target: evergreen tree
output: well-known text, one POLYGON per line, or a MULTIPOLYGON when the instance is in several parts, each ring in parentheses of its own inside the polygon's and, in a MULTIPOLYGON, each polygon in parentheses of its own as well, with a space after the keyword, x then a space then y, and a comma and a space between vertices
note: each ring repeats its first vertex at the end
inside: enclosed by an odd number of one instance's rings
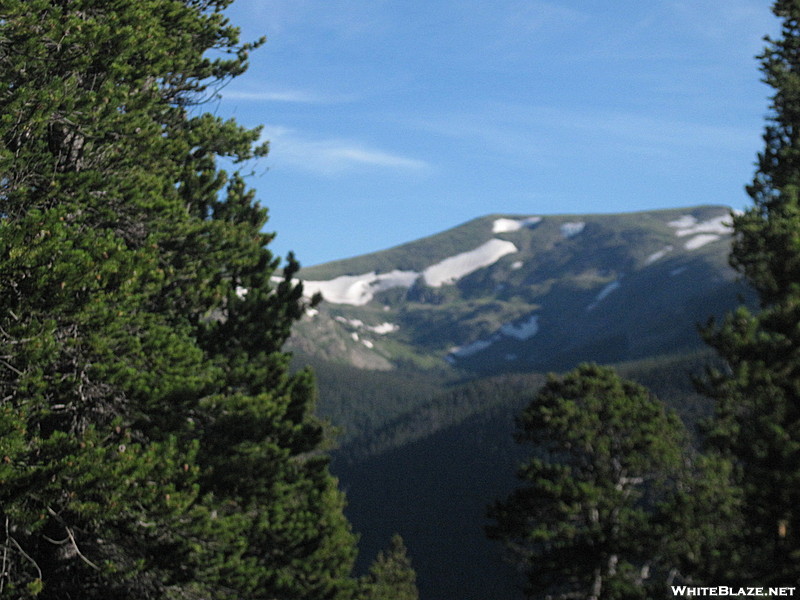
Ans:
MULTIPOLYGON (((676 485, 660 508, 656 523, 664 534, 661 561, 668 573, 668 583, 713 586, 723 582, 736 582, 739 578, 739 559, 745 559, 750 553, 742 544, 741 491, 732 479, 732 462, 714 452, 704 454, 687 449, 676 485)), ((666 597, 673 597, 669 592, 666 597)))
POLYGON ((419 595, 416 585, 416 574, 407 555, 407 550, 400 534, 395 534, 392 538, 388 549, 380 552, 371 566, 368 574, 361 579, 357 599, 362 600, 419 600, 419 595))
POLYGON ((322 455, 323 429, 313 416, 314 384, 310 373, 290 374, 283 344, 307 305, 292 278, 299 265, 290 256, 279 284, 272 281, 279 264, 266 247, 272 236, 261 232, 267 216, 238 175, 229 176, 216 166, 219 155, 241 162, 266 151, 254 145, 260 133, 200 112, 197 106, 215 94, 215 87, 245 70, 249 52, 259 44, 243 44, 221 12, 232 0, 6 0, 0 4, 0 501, 0 593, 45 598, 338 598, 350 595, 354 540, 342 513, 343 499, 322 455))
POLYGON ((518 419, 517 441, 532 444, 532 456, 517 473, 524 485, 488 510, 492 523, 487 529, 488 537, 504 541, 513 552, 527 576, 527 591, 529 598, 648 598, 667 580, 661 571, 669 545, 662 507, 674 494, 675 482, 682 468, 686 434, 681 423, 640 385, 619 378, 611 368, 583 364, 560 379, 552 376, 518 419))
MULTIPOLYGON (((761 309, 756 315, 743 307, 732 313, 718 326, 709 326, 704 335, 726 364, 723 370, 710 370, 702 387, 716 402, 715 418, 709 432, 709 444, 734 460, 734 479, 742 491, 744 525, 741 547, 748 549, 737 570, 744 581, 796 583, 800 580, 800 386, 800 158, 800 2, 781 0, 774 2, 773 11, 782 21, 781 35, 776 39, 767 38, 768 45, 760 58, 765 81, 774 89, 767 126, 764 134, 765 148, 759 155, 754 181, 746 188, 754 203, 744 214, 733 216, 734 240, 730 260, 758 293, 761 309)), ((735 554, 723 559, 729 563, 736 560, 735 554)))

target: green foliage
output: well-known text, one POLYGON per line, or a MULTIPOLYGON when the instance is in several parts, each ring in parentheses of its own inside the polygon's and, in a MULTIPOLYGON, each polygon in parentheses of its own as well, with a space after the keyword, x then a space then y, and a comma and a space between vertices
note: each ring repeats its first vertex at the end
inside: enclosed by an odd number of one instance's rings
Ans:
POLYGON ((765 146, 758 158, 758 169, 748 190, 754 206, 734 219, 735 238, 730 260, 758 293, 761 309, 756 314, 742 307, 730 314, 721 324, 709 326, 704 336, 725 363, 722 369, 710 369, 702 387, 716 402, 715 416, 709 430, 709 443, 734 461, 733 477, 743 494, 743 542, 750 551, 743 557, 733 553, 720 559, 728 563, 738 561, 738 575, 745 581, 783 582, 796 581, 800 573, 800 382, 800 204, 800 53, 800 6, 797 2, 779 0, 773 4, 773 11, 782 21, 781 35, 776 39, 767 39, 768 45, 760 58, 765 82, 775 89, 764 137, 765 146))
POLYGON ((664 531, 672 533, 665 537, 664 557, 668 558, 672 571, 672 583, 681 583, 715 585, 722 581, 735 581, 739 579, 738 565, 750 552, 742 542, 741 493, 733 480, 731 461, 715 453, 700 454, 687 453, 685 466, 677 486, 663 509, 660 524, 664 531))
POLYGON ((512 549, 527 575, 529 597, 647 598, 650 580, 660 568, 670 535, 662 526, 664 504, 672 495, 683 464, 686 443, 684 426, 640 385, 619 378, 611 368, 584 364, 560 379, 552 376, 518 420, 517 441, 532 445, 533 455, 517 473, 524 485, 489 509, 493 524, 486 529, 491 538, 502 540, 512 549))
POLYGON ((372 438, 373 434, 398 417, 417 415, 424 410, 424 406, 444 388, 447 382, 444 374, 440 372, 416 372, 408 370, 380 371, 369 371, 346 365, 328 363, 295 353, 293 358, 299 362, 307 362, 313 369, 320 391, 318 414, 334 423, 340 430, 336 441, 342 446, 361 436, 372 438))
MULTIPOLYGON (((486 539, 479 525, 485 521, 486 505, 517 488, 512 466, 529 458, 530 450, 513 443, 514 419, 533 398, 546 379, 537 373, 498 376, 452 384, 438 392, 423 385, 426 374, 395 372, 374 373, 353 368, 316 368, 320 387, 320 407, 337 423, 362 434, 342 439, 342 447, 335 450, 332 468, 348 491, 348 516, 361 535, 358 568, 366 572, 370 561, 397 530, 411 549, 422 595, 447 600, 470 598, 520 598, 519 576, 502 560, 496 543, 486 539), (331 413, 330 396, 334 397, 337 413, 331 413)), ((616 366, 623 376, 644 385, 691 426, 710 414, 711 400, 696 393, 687 374, 700 371, 713 355, 707 348, 702 354, 663 356, 616 366)), ((700 483, 686 481, 694 472, 702 473, 701 464, 693 465, 693 452, 687 451, 683 458, 687 462, 682 490, 686 490, 685 501, 697 499, 697 505, 677 505, 673 530, 693 518, 696 525, 686 525, 683 531, 696 532, 693 548, 705 548, 703 536, 736 524, 715 497, 716 483, 710 484, 704 499, 700 483), (720 524, 710 519, 720 513, 720 524)), ((676 562, 676 581, 726 581, 726 577, 711 578, 688 554, 691 549, 675 546, 675 552, 686 552, 685 562, 676 562)), ((715 477, 725 469, 711 469, 715 477)))
MULTIPOLYGON (((533 387, 539 387, 544 377, 537 374, 524 375, 506 375, 463 383, 433 396, 416 396, 409 398, 398 397, 394 411, 404 407, 404 412, 382 423, 366 423, 373 426, 362 428, 362 433, 358 437, 344 438, 342 446, 337 453, 338 458, 355 461, 406 447, 418 440, 427 438, 441 431, 458 426, 471 419, 483 421, 500 416, 504 418, 511 413, 516 413, 522 407, 526 393, 533 387)), ((404 389, 396 386, 407 394, 416 391, 413 387, 404 389)), ((390 409, 383 409, 388 414, 390 409)))
POLYGON ((292 278, 299 267, 290 255, 280 283, 271 281, 279 263, 265 247, 273 236, 262 232, 267 216, 237 173, 230 176, 216 166, 219 155, 239 162, 264 152, 253 145, 260 134, 196 110, 220 84, 244 71, 253 44, 243 44, 221 12, 231 0, 9 0, 0 6, 0 294, 0 516, 3 559, 0 591, 43 598, 340 598, 350 594, 354 538, 342 514, 343 499, 322 455, 323 428, 312 415, 316 392, 310 373, 290 374, 283 344, 307 305, 292 278))
POLYGON ((396 533, 392 538, 388 549, 380 552, 371 566, 368 574, 360 579, 357 600, 419 600, 419 595, 416 585, 416 574, 407 555, 407 550, 400 535, 396 533))

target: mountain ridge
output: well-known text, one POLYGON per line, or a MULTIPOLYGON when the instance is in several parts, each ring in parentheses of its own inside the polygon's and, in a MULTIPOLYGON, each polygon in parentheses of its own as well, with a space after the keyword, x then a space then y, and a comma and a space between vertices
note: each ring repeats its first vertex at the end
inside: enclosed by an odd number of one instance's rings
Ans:
MULTIPOLYGON (((299 279, 316 279, 320 277, 329 277, 331 273, 352 275, 362 271, 355 265, 374 261, 397 260, 399 255, 404 255, 409 248, 423 257, 438 253, 436 249, 443 239, 458 235, 456 240, 449 242, 455 246, 459 241, 467 239, 462 249, 455 249, 454 253, 462 251, 470 245, 468 234, 484 223, 504 219, 516 221, 532 218, 565 221, 580 221, 588 218, 652 216, 691 212, 698 209, 722 210, 730 213, 733 209, 724 205, 697 205, 684 207, 646 210, 647 209, 613 213, 555 213, 551 214, 539 213, 491 213, 473 218, 439 232, 386 248, 350 257, 327 261, 302 268, 299 274, 299 279), (434 247, 428 252, 424 251, 426 247, 434 247)), ((413 268, 413 263, 407 262, 407 268, 413 268)))
POLYGON ((628 360, 699 345, 695 324, 730 307, 732 299, 745 291, 728 265, 730 208, 721 206, 694 207, 595 215, 518 215, 488 214, 437 234, 382 251, 304 269, 298 275, 309 295, 319 291, 325 300, 320 308, 296 327, 292 345, 310 354, 368 369, 387 370, 409 365, 415 368, 452 368, 477 372, 517 371, 559 368, 576 358, 628 360), (693 319, 680 328, 673 327, 685 314, 693 319))

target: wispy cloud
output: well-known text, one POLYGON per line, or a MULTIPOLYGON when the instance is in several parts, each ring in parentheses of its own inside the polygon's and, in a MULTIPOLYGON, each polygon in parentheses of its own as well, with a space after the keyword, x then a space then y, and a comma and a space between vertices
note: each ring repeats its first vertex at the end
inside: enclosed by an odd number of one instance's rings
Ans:
POLYGON ((766 8, 765 3, 758 0, 731 0, 721 3, 716 0, 675 0, 669 3, 672 18, 677 23, 700 36, 714 40, 731 42, 741 45, 742 40, 757 44, 755 50, 760 50, 763 34, 776 30, 777 22, 766 8), (711 13, 716 18, 710 19, 705 17, 711 13))
POLYGON ((716 123, 695 122, 654 114, 576 107, 572 108, 501 104, 493 106, 491 113, 462 113, 416 122, 414 126, 441 135, 468 141, 473 144, 478 140, 483 148, 507 157, 517 156, 521 160, 558 161, 589 148, 626 155, 636 154, 641 158, 681 154, 700 148, 714 150, 718 152, 736 151, 757 146, 758 129, 742 124, 721 121, 716 123))
POLYGON ((348 0, 333 2, 326 0, 242 0, 234 5, 233 11, 239 11, 244 14, 251 20, 264 24, 268 37, 292 35, 300 28, 313 27, 316 31, 327 32, 344 39, 370 33, 384 21, 382 2, 371 0, 348 0))
POLYGON ((265 102, 299 103, 308 104, 330 104, 351 102, 357 99, 352 95, 337 95, 323 94, 293 89, 272 89, 268 90, 246 89, 227 89, 222 92, 223 97, 227 99, 244 101, 265 102))
POLYGON ((588 13, 549 2, 524 0, 510 3, 503 16, 505 25, 509 31, 516 31, 522 34, 526 34, 547 29, 552 30, 559 30, 566 27, 573 28, 578 24, 582 24, 591 20, 588 13))
POLYGON ((625 143, 635 144, 630 147, 648 146, 655 149, 670 147, 684 148, 689 147, 713 148, 719 150, 734 149, 751 144, 758 133, 743 125, 728 123, 716 123, 695 122, 653 114, 642 114, 633 112, 617 111, 542 109, 541 113, 545 119, 559 124, 562 130, 572 130, 582 134, 593 134, 610 141, 616 140, 625 143))
POLYGON ((325 175, 333 175, 359 168, 367 167, 410 171, 419 171, 428 168, 428 164, 424 161, 370 147, 357 141, 342 139, 310 139, 289 128, 279 127, 270 127, 265 129, 263 136, 270 142, 270 156, 279 167, 282 163, 293 168, 325 175))

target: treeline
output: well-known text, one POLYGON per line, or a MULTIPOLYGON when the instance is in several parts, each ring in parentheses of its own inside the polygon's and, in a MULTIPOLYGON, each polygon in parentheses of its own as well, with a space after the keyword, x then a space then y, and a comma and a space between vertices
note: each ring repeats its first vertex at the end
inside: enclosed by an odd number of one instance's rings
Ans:
POLYGON ((238 171, 230 174, 217 167, 220 156, 236 164, 266 154, 258 133, 200 110, 226 82, 245 71, 250 52, 262 43, 242 43, 222 12, 231 0, 10 0, 0 3, 0 491, 0 596, 58 599, 275 598, 340 599, 417 598, 414 577, 401 540, 396 538, 362 579, 352 575, 357 540, 342 512, 344 498, 328 469, 326 430, 313 414, 316 387, 310 371, 291 372, 283 344, 307 305, 292 278, 299 266, 290 255, 277 282, 272 281, 280 262, 266 249, 273 235, 262 232, 267 216, 238 171))
POLYGON ((359 368, 348 364, 331 362, 314 357, 294 349, 292 364, 294 369, 310 368, 314 372, 320 392, 317 414, 332 424, 336 431, 336 441, 343 446, 364 432, 376 431, 396 419, 413 412, 454 384, 456 374, 442 370, 415 370, 400 368, 388 371, 375 371, 359 368))
MULTIPOLYGON (((341 459, 355 462, 400 448, 449 428, 456 427, 471 418, 488 421, 498 418, 510 420, 528 404, 546 381, 545 375, 538 373, 511 373, 475 379, 457 379, 454 373, 443 375, 438 372, 372 372, 345 365, 332 364, 302 356, 298 363, 312 366, 321 390, 318 412, 338 427, 336 456, 341 459)), ((715 358, 709 350, 682 354, 666 355, 614 365, 621 374, 640 383, 657 394, 660 400, 677 412, 688 428, 694 432, 698 423, 711 415, 712 401, 697 391, 691 381, 715 358)))
POLYGON ((355 462, 393 450, 405 447, 417 441, 449 428, 457 427, 472 418, 488 421, 497 417, 503 418, 521 409, 534 390, 539 389, 545 378, 538 374, 518 374, 487 378, 454 386, 450 391, 442 392, 377 428, 361 430, 361 434, 345 442, 337 453, 337 458, 355 462))

